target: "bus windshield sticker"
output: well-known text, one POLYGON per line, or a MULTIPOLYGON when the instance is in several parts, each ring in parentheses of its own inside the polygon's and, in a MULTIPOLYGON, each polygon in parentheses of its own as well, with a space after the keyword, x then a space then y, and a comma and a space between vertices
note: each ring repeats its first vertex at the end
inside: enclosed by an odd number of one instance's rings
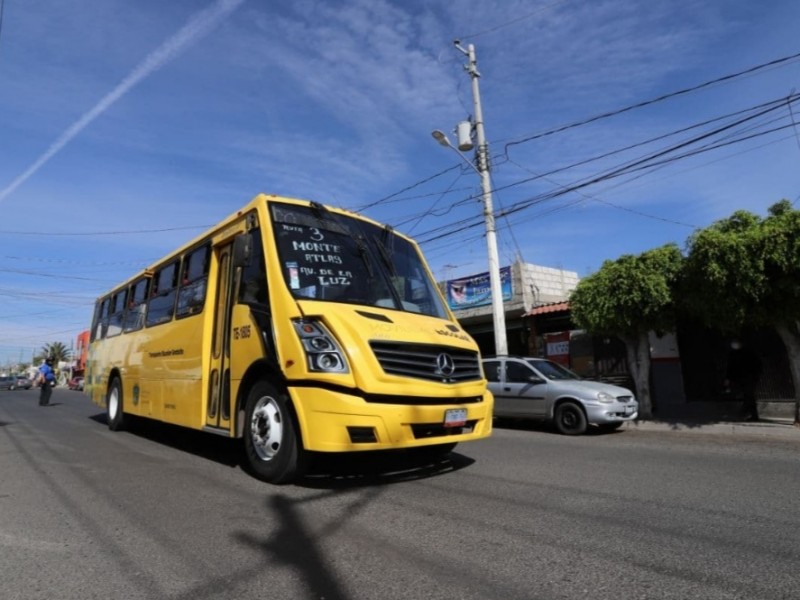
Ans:
POLYGON ((317 215, 311 213, 306 207, 297 207, 285 205, 272 204, 272 211, 274 222, 284 225, 298 225, 319 230, 323 230, 344 235, 350 235, 350 232, 342 225, 331 218, 326 218, 322 212, 317 215))
POLYGON ((300 287, 299 278, 298 266, 296 262, 287 262, 286 265, 288 269, 290 281, 290 285, 291 289, 297 289, 300 287))

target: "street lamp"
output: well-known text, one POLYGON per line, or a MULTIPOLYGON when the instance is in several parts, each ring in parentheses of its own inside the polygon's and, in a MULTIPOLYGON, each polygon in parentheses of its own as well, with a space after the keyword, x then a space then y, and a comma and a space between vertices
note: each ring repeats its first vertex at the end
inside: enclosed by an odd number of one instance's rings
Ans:
POLYGON ((450 142, 445 133, 439 130, 434 130, 431 135, 437 140, 439 144, 445 147, 452 147, 450 142))

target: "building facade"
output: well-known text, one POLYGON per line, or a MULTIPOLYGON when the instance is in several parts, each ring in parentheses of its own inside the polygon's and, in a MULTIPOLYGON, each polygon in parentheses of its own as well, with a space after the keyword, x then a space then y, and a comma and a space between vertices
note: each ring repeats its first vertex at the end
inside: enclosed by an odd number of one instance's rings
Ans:
MULTIPOLYGON (((578 273, 518 261, 501 269, 501 284, 509 354, 529 355, 531 334, 525 316, 530 310, 537 306, 566 301, 579 282, 578 273)), ((475 338, 483 355, 495 354, 493 317, 488 271, 440 283, 450 307, 461 324, 475 338)))

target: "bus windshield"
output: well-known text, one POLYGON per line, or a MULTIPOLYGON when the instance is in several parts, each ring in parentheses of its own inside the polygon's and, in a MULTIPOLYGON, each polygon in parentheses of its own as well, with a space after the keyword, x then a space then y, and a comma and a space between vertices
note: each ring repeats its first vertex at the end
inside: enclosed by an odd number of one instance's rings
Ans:
POLYGON ((322 206, 313 204, 309 207, 271 202, 270 210, 281 266, 286 284, 295 298, 358 304, 411 312, 448 319, 448 314, 415 246, 388 228, 329 211, 322 206))

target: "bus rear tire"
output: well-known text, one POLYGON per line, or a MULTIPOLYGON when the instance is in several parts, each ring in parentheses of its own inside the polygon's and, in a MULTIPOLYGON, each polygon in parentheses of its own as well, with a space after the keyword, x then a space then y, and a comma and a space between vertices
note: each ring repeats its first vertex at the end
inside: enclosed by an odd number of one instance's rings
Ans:
POLYGON ((244 440, 244 450, 247 463, 254 476, 264 481, 275 484, 291 482, 303 474, 306 454, 303 448, 295 421, 291 412, 287 395, 265 381, 258 381, 250 390, 245 407, 244 440))
POLYGON ((125 423, 123 408, 123 396, 120 378, 116 377, 111 382, 106 396, 107 414, 107 423, 110 430, 115 431, 119 431, 124 429, 125 423))

